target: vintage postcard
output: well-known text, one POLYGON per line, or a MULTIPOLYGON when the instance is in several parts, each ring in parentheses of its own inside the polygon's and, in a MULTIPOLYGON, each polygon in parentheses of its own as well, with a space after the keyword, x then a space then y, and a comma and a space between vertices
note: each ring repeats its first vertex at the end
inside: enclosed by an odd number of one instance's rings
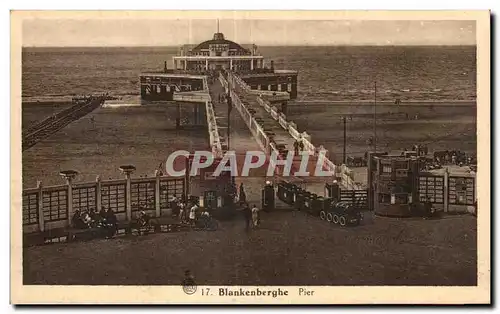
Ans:
POLYGON ((11 12, 12 102, 11 302, 15 304, 52 303, 179 304, 490 304, 490 13, 486 11, 376 11, 15 11, 11 12))

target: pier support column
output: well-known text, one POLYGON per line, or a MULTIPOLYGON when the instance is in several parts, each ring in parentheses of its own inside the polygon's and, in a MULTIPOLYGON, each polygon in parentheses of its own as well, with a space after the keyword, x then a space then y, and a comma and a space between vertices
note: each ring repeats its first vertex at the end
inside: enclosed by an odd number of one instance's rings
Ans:
POLYGON ((290 98, 292 99, 296 99, 297 97, 297 78, 294 78, 292 81, 290 94, 290 98))
POLYGON ((176 129, 179 129, 180 127, 180 105, 179 103, 175 104, 177 105, 176 112, 176 129))
POLYGON ((250 61, 251 67, 252 72, 254 69, 254 59, 251 59, 251 63, 250 61))
POLYGON ((281 112, 286 116, 288 112, 287 111, 287 102, 283 102, 281 105, 281 112))
POLYGON ((194 108, 193 123, 194 125, 198 125, 198 104, 196 104, 195 103, 194 108))
POLYGON ((164 100, 167 98, 167 86, 163 85, 160 85, 160 91, 161 99, 164 100))
POLYGON ((141 98, 145 99, 144 98, 146 97, 147 93, 146 89, 146 85, 141 85, 141 98))
POLYGON ((205 62, 205 70, 208 70, 208 65, 209 67, 208 63, 208 59, 206 59, 205 62))

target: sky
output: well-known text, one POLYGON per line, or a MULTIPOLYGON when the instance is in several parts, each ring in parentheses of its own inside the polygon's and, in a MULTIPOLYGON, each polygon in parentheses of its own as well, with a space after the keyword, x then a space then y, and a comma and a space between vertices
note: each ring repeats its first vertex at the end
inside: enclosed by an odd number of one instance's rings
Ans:
MULTIPOLYGON (((341 45, 474 45, 476 41, 476 32, 475 21, 460 20, 448 21, 428 21, 408 20, 404 21, 370 20, 279 20, 221 19, 219 23, 220 32, 224 33, 225 38, 241 44, 254 44, 262 46, 341 45)), ((196 44, 212 38, 217 28, 217 19, 155 19, 45 19, 36 18, 23 20, 22 40, 25 47, 116 46, 179 46, 185 44, 196 44)))

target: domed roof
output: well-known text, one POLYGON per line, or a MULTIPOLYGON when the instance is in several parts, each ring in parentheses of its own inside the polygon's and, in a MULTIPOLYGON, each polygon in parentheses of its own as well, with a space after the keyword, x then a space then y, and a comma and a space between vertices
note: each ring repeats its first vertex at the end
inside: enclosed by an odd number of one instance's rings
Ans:
POLYGON ((229 49, 234 49, 246 51, 248 50, 244 48, 238 44, 232 41, 228 40, 225 39, 223 34, 221 33, 215 33, 213 39, 211 40, 205 41, 199 44, 191 50, 195 51, 205 49, 209 49, 210 44, 225 44, 229 45, 229 49))

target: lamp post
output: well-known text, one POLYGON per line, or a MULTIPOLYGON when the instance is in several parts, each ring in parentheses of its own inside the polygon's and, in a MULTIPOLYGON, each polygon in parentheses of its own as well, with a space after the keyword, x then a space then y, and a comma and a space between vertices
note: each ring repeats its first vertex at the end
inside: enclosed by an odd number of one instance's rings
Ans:
POLYGON ((347 140, 346 133, 347 128, 346 127, 346 120, 347 120, 345 116, 342 118, 343 122, 343 163, 346 164, 347 164, 346 148, 346 144, 347 140))
POLYGON ((131 201, 131 175, 136 169, 136 167, 132 165, 124 165, 119 167, 119 169, 125 176, 127 181, 126 182, 126 213, 127 219, 129 222, 132 218, 131 201))
POLYGON ((78 173, 76 170, 64 170, 59 173, 61 177, 62 177, 66 180, 67 188, 67 205, 68 215, 67 217, 68 225, 71 226, 71 224, 73 213, 73 203, 72 182, 74 178, 75 178, 78 173))

